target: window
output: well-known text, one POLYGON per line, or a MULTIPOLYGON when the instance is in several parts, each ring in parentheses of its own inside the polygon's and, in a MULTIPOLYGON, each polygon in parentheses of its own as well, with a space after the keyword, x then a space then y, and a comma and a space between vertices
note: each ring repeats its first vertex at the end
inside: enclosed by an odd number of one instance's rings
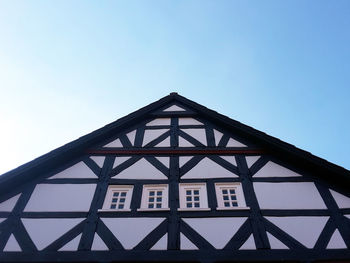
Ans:
POLYGON ((217 210, 243 209, 247 209, 245 202, 243 193, 242 188, 240 183, 215 183, 215 185, 217 200, 218 205, 217 210))
POLYGON ((145 185, 143 186, 143 190, 141 204, 141 208, 138 209, 138 211, 152 211, 165 210, 169 210, 168 203, 168 185, 164 184, 165 185, 145 185))
POLYGON ((205 183, 180 183, 179 186, 180 206, 179 211, 187 211, 200 210, 209 211, 208 204, 207 196, 206 185, 205 183))
POLYGON ((130 208, 131 199, 132 195, 133 187, 132 185, 110 185, 108 189, 104 204, 102 210, 121 211, 131 211, 130 208))

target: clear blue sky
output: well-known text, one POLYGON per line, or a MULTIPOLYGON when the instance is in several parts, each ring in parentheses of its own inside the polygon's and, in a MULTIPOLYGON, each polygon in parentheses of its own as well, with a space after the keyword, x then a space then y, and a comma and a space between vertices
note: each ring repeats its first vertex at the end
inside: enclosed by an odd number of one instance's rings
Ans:
POLYGON ((350 155, 348 151, 350 144, 349 104, 350 92, 350 1, 295 0, 287 1, 206 1, 202 0, 156 1, 32 1, 0 0, 0 173, 5 172, 117 119, 174 91, 186 97, 228 116, 288 142, 350 170, 350 155))

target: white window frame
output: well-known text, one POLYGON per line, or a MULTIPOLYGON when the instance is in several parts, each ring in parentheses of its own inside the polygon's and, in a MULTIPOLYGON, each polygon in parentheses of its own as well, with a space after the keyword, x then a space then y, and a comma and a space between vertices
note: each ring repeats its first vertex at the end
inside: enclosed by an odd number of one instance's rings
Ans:
POLYGON ((132 185, 110 185, 108 188, 104 203, 102 209, 101 209, 97 211, 102 211, 121 212, 129 212, 131 211, 130 207, 133 191, 134 186, 132 185), (114 198, 113 194, 118 191, 120 192, 121 191, 126 192, 125 200, 124 204, 124 208, 120 209, 116 208, 117 209, 111 208, 113 198, 114 198))
POLYGON ((208 199, 207 194, 206 183, 180 183, 179 186, 179 192, 180 208, 178 208, 178 211, 210 211, 210 209, 208 206, 208 199), (193 191, 198 189, 199 193, 199 203, 200 203, 199 207, 187 207, 186 196, 187 198, 186 191, 188 190, 193 191))
POLYGON ((169 201, 168 197, 169 193, 167 184, 151 184, 147 185, 143 185, 142 197, 141 202, 141 207, 136 211, 164 211, 168 211, 170 210, 169 205, 169 201), (160 203, 156 201, 157 195, 158 197, 157 192, 161 192, 160 191, 162 192, 161 199, 161 208, 153 207, 154 208, 149 208, 149 198, 153 198, 150 195, 150 192, 155 192, 153 204, 160 203))
POLYGON ((225 182, 223 183, 215 183, 216 196, 217 200, 217 210, 229 210, 250 209, 246 205, 242 188, 241 183, 229 183, 225 182), (226 207, 224 203, 225 201, 223 197, 224 195, 222 191, 224 190, 228 190, 229 191, 230 189, 234 189, 235 191, 236 200, 231 200, 231 195, 233 194, 228 194, 229 198, 228 202, 229 202, 230 206, 226 207), (233 201, 237 202, 237 206, 232 206, 233 201))

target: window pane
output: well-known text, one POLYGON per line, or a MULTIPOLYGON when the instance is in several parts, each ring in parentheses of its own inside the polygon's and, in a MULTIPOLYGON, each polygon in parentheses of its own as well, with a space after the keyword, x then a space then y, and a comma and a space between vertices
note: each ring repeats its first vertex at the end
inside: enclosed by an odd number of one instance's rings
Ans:
POLYGON ((157 199, 157 202, 161 202, 162 200, 162 198, 161 197, 157 197, 156 201, 157 199))
POLYGON ((150 191, 149 194, 150 196, 154 196, 155 194, 155 192, 154 191, 150 191))
POLYGON ((224 206, 227 207, 231 206, 230 205, 230 203, 228 202, 224 202, 224 206))
POLYGON ((118 209, 123 209, 124 208, 124 204, 119 204, 118 209))
POLYGON ((190 208, 192 207, 192 203, 187 203, 187 207, 190 208))
POLYGON ((114 198, 113 197, 112 202, 114 202, 114 203, 118 201, 118 198, 114 198))
POLYGON ((162 191, 157 191, 157 196, 161 196, 162 195, 162 191))
POLYGON ((161 208, 161 204, 159 203, 157 203, 156 207, 159 208, 161 208))
POLYGON ((238 205, 238 203, 236 202, 232 202, 232 206, 237 207, 238 205))
POLYGON ((235 194, 235 190, 234 189, 230 189, 230 194, 235 194))
POLYGON ((199 196, 195 196, 194 199, 194 201, 199 201, 199 196))
POLYGON ((121 192, 121 196, 125 197, 126 196, 126 192, 121 192))
POLYGON ((237 200, 237 199, 235 195, 232 195, 231 198, 231 200, 237 200))
POLYGON ((196 202, 194 205, 196 207, 200 207, 200 204, 196 202))
POLYGON ((186 195, 191 195, 191 190, 186 190, 186 195))
POLYGON ((223 198, 223 200, 229 200, 229 197, 226 195, 224 195, 223 198))
POLYGON ((125 202, 125 198, 121 198, 120 201, 120 203, 124 203, 125 202))
POLYGON ((116 207, 116 204, 112 204, 110 208, 113 209, 117 208, 116 207))
POLYGON ((154 197, 150 197, 149 200, 149 202, 154 202, 154 197))
POLYGON ((186 201, 192 201, 192 197, 191 196, 187 196, 189 197, 186 197, 186 201))
POLYGON ((154 208, 154 204, 150 204, 149 203, 148 208, 154 208))
POLYGON ((119 196, 119 192, 114 192, 113 195, 114 197, 118 197, 119 196))
POLYGON ((199 190, 194 190, 194 195, 199 195, 199 190))
POLYGON ((228 191, 226 190, 222 190, 223 195, 224 194, 228 194, 228 191))

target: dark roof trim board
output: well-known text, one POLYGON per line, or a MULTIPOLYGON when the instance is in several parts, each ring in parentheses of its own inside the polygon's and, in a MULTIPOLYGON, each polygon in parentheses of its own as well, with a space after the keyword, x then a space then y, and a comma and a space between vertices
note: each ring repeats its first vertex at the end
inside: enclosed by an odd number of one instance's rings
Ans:
POLYGON ((142 120, 146 117, 151 117, 154 111, 172 102, 177 102, 193 110, 199 116, 206 118, 210 121, 221 126, 230 131, 248 139, 256 143, 272 154, 280 157, 287 161, 311 171, 316 172, 319 177, 339 186, 350 187, 350 171, 311 154, 294 146, 239 122, 229 118, 175 93, 171 94, 107 125, 80 138, 58 148, 0 176, 0 193, 8 192, 8 189, 12 189, 37 177, 38 173, 42 174, 59 165, 86 152, 91 147, 103 139, 113 135, 142 120))

